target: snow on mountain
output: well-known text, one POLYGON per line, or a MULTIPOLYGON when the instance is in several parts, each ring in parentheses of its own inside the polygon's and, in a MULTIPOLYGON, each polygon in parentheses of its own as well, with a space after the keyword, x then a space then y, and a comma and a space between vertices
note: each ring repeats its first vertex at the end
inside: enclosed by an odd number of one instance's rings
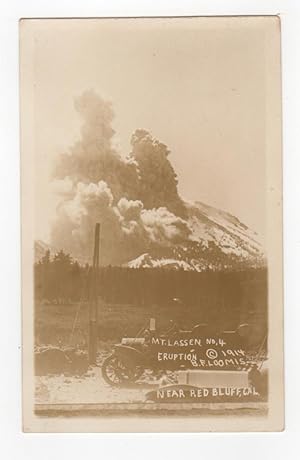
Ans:
POLYGON ((265 265, 265 257, 263 249, 258 240, 256 233, 243 224, 235 217, 228 213, 204 204, 200 202, 194 203, 185 203, 188 213, 188 223, 192 232, 190 238, 183 244, 153 250, 149 253, 145 253, 126 264, 131 268, 148 267, 161 267, 177 269, 200 271, 207 269, 220 269, 254 267, 265 265))
POLYGON ((194 205, 187 205, 189 212, 189 222, 193 231, 192 240, 201 242, 207 247, 209 242, 214 244, 220 248, 224 254, 232 254, 243 258, 254 257, 262 255, 263 251, 261 244, 257 240, 257 234, 244 225, 235 217, 230 214, 197 201, 194 205))
POLYGON ((126 265, 131 268, 152 268, 161 267, 178 269, 189 270, 194 270, 193 265, 183 260, 169 259, 154 259, 149 253, 145 253, 133 260, 126 265))
MULTIPOLYGON (((258 240, 258 235, 230 214, 199 202, 185 204, 188 216, 187 221, 191 231, 190 238, 180 244, 164 246, 153 245, 136 258, 122 265, 132 268, 153 268, 158 267, 170 269, 201 271, 208 269, 218 270, 231 269, 240 269, 265 265, 266 261, 263 249, 258 240)), ((49 249, 52 256, 59 251, 39 239, 35 243, 35 262, 39 261, 49 249)), ((76 260, 83 265, 87 262, 86 258, 75 256, 76 260)))

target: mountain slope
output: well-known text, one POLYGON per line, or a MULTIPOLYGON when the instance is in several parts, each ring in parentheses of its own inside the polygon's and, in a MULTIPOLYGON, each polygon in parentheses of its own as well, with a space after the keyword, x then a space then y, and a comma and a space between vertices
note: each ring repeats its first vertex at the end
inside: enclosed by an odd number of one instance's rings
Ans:
POLYGON ((265 265, 265 258, 262 246, 257 240, 257 235, 242 223, 235 217, 230 214, 199 202, 194 203, 185 203, 188 213, 188 223, 192 232, 190 238, 183 244, 157 249, 152 249, 149 253, 145 253, 126 264, 131 268, 148 267, 161 267, 177 269, 201 271, 207 269, 215 269, 219 270, 231 268, 236 269, 250 267, 256 267, 265 265))
MULTIPOLYGON (((262 266, 266 264, 264 252, 256 234, 231 214, 199 202, 185 204, 188 216, 187 222, 191 232, 190 237, 180 244, 166 245, 153 245, 144 252, 134 259, 122 264, 132 268, 153 268, 157 267, 173 269, 200 271, 211 269, 215 270, 252 268, 262 266)), ((48 249, 53 256, 58 250, 37 239, 35 243, 35 262, 39 261, 48 249)), ((81 264, 85 264, 88 260, 83 257, 72 255, 81 264)))
POLYGON ((51 255, 55 254, 57 251, 57 250, 48 244, 41 240, 36 240, 34 243, 34 258, 35 262, 39 262, 46 252, 47 251, 49 250, 51 255))

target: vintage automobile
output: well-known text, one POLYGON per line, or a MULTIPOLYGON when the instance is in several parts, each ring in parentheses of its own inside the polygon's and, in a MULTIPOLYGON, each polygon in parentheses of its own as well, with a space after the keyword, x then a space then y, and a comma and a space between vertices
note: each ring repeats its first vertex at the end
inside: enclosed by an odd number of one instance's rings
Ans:
POLYGON ((252 363, 248 361, 246 356, 247 340, 249 333, 249 327, 246 323, 241 325, 234 331, 217 331, 206 324, 197 324, 190 331, 182 330, 173 322, 170 328, 164 333, 158 334, 154 327, 144 327, 135 338, 123 338, 119 344, 114 345, 112 353, 105 359, 102 365, 102 374, 105 381, 112 386, 119 386, 135 382, 140 378, 146 369, 158 374, 163 371, 176 371, 195 368, 221 370, 234 370, 250 368, 252 363))

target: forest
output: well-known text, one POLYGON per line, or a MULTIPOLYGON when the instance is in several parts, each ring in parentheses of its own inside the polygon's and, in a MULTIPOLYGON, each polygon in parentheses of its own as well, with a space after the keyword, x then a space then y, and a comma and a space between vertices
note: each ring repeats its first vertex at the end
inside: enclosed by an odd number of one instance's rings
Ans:
MULTIPOLYGON (((107 306, 135 307, 141 310, 149 311, 169 309, 174 317, 183 317, 187 312, 191 320, 201 312, 200 318, 204 321, 233 324, 238 322, 258 319, 260 323, 267 324, 267 272, 266 268, 249 269, 238 271, 231 270, 225 271, 218 271, 208 270, 200 272, 158 268, 134 268, 111 266, 99 267, 97 288, 99 301, 107 306)), ((35 297, 37 302, 47 302, 64 306, 78 302, 88 302, 89 298, 91 275, 91 269, 89 265, 82 266, 62 250, 53 256, 48 251, 34 267, 35 275, 35 297)))

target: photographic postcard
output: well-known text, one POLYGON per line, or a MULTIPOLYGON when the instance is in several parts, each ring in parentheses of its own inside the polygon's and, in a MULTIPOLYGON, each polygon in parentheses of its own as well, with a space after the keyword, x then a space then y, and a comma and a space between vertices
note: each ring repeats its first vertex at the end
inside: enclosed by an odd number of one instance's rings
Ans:
POLYGON ((283 356, 282 204, 280 24, 278 17, 221 17, 53 19, 21 19, 20 24, 20 82, 21 104, 23 389, 23 428, 25 432, 276 431, 284 429, 283 356))

